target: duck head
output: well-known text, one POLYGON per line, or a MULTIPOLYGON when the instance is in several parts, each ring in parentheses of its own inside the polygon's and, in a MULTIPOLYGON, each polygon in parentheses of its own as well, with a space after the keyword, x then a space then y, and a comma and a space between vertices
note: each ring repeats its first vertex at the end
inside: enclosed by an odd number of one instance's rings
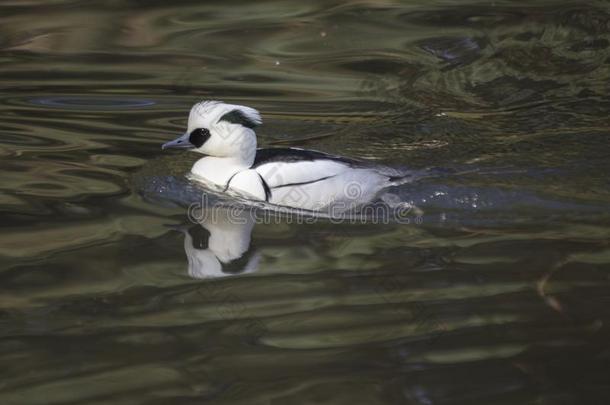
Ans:
POLYGON ((219 101, 204 101, 194 105, 189 114, 187 130, 183 135, 174 140, 162 145, 162 149, 186 149, 210 156, 222 158, 233 158, 250 166, 254 160, 257 144, 254 128, 263 123, 258 111, 249 107, 224 103, 219 101))

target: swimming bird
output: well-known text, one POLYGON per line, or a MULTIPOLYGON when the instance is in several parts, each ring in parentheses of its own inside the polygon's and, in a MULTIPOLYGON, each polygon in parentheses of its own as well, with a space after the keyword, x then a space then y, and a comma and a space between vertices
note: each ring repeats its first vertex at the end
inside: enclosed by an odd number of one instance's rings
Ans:
POLYGON ((162 145, 162 149, 187 149, 205 155, 192 166, 190 179, 211 185, 225 192, 234 192, 247 198, 284 206, 317 211, 330 209, 334 212, 341 212, 352 209, 372 201, 384 190, 391 186, 401 184, 410 180, 410 173, 365 161, 316 151, 297 148, 257 148, 256 128, 263 123, 258 111, 250 107, 215 101, 204 101, 194 105, 190 111, 186 132, 176 139, 162 145))

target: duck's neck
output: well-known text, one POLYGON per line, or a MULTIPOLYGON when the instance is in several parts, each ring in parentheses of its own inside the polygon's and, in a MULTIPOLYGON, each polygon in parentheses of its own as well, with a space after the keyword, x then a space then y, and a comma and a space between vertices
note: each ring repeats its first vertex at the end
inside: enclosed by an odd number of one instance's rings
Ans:
POLYGON ((248 169, 253 165, 254 157, 247 159, 232 157, 220 157, 206 156, 197 161, 193 166, 191 170, 193 174, 217 185, 224 186, 228 183, 229 179, 239 172, 248 169))
POLYGON ((230 178, 239 172, 250 168, 253 164, 255 159, 257 146, 256 135, 252 129, 240 126, 237 130, 232 131, 223 137, 214 137, 206 142, 201 149, 203 153, 209 152, 209 156, 202 158, 196 162, 191 170, 193 174, 213 183, 223 186, 227 184, 230 178))

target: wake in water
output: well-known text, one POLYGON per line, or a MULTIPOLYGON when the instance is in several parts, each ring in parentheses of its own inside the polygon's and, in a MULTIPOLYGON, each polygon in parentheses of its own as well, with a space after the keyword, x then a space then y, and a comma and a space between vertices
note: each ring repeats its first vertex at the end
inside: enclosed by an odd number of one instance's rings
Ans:
MULTIPOLYGON (((134 179, 135 186, 144 198, 157 204, 186 207, 190 216, 197 216, 196 212, 216 208, 231 209, 235 211, 249 211, 256 221, 266 221, 262 218, 291 219, 295 221, 308 221, 319 219, 334 221, 392 223, 447 223, 451 222, 497 224, 526 220, 550 218, 558 216, 585 217, 605 212, 601 204, 559 198, 512 185, 502 186, 501 181, 519 176, 538 178, 545 173, 529 173, 524 170, 461 168, 435 168, 406 172, 397 185, 387 188, 366 204, 353 205, 337 204, 318 211, 293 208, 265 202, 249 200, 238 194, 225 192, 214 186, 191 180, 183 174, 169 175, 152 174, 143 169, 134 179)), ((346 190, 346 195, 353 195, 355 199, 359 198, 357 185, 353 184, 353 189, 346 190)), ((158 161, 154 166, 159 169, 158 161)))

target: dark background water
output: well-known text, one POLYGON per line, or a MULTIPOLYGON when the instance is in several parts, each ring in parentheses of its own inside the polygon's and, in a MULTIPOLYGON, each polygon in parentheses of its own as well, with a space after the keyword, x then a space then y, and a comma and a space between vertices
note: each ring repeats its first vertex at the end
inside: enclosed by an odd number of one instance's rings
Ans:
MULTIPOLYGON (((0 3, 0 216, 0 404, 158 403, 281 404, 608 404, 610 399, 609 216, 610 7, 608 2, 498 1, 216 2, 60 1, 4 1, 0 3), (243 271, 244 259, 224 265, 222 278, 193 279, 185 254, 185 234, 169 227, 189 228, 185 208, 151 195, 149 185, 174 174, 178 182, 194 156, 161 153, 159 145, 184 130, 189 106, 202 99, 218 99, 259 108, 265 122, 258 133, 260 146, 301 146, 413 168, 447 168, 470 173, 428 179, 397 191, 399 197, 416 203, 423 211, 423 224, 276 223, 255 225, 245 259, 256 271, 243 271)), ((191 237, 205 231, 195 225, 191 237)))

